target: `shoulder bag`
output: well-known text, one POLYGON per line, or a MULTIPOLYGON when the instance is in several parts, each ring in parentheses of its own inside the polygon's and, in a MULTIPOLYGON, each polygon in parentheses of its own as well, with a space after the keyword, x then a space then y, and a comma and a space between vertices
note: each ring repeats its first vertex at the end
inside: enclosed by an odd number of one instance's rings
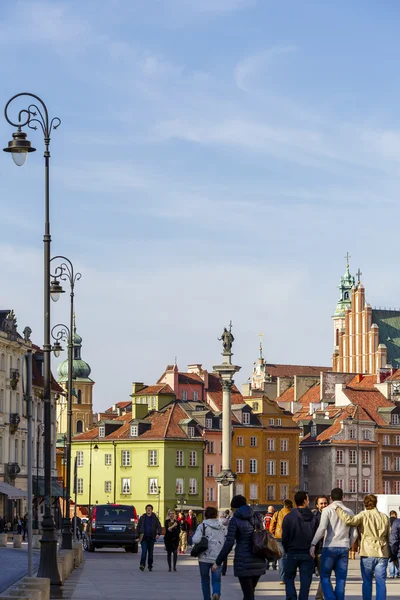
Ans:
POLYGON ((208 549, 208 539, 205 535, 205 525, 203 522, 203 534, 199 542, 193 545, 191 552, 191 556, 196 557, 197 557, 208 549))

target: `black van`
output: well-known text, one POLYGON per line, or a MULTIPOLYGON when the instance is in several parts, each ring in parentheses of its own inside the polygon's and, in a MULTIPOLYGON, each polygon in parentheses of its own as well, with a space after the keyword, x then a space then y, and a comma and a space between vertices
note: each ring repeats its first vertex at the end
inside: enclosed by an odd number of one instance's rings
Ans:
POLYGON ((109 547, 124 547, 127 552, 138 553, 137 515, 134 506, 115 504, 106 504, 104 505, 96 505, 92 509, 86 529, 83 535, 83 548, 89 552, 93 552, 96 548, 109 547))

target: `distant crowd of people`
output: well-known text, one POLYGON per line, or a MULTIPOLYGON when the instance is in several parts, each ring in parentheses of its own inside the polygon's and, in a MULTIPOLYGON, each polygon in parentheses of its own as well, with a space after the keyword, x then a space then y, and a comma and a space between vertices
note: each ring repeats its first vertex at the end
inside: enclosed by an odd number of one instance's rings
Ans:
MULTIPOLYGON (((319 582, 315 600, 344 600, 349 560, 358 551, 360 558, 363 600, 372 600, 373 580, 376 587, 376 600, 386 600, 386 578, 400 577, 399 565, 400 553, 400 520, 394 510, 388 516, 377 510, 377 496, 369 494, 364 497, 364 509, 356 515, 343 503, 343 491, 338 487, 331 491, 330 497, 323 495, 316 498, 314 510, 310 510, 308 493, 299 490, 294 497, 295 509, 291 500, 285 500, 281 509, 276 512, 271 505, 264 517, 248 505, 245 497, 238 495, 232 499, 231 510, 219 515, 215 507, 206 507, 203 521, 199 525, 192 510, 186 515, 170 510, 165 523, 164 543, 167 555, 168 571, 177 571, 178 553, 184 554, 190 546, 202 545, 206 537, 206 546, 198 555, 201 586, 204 600, 220 600, 222 576, 226 574, 228 556, 235 545, 233 566, 234 574, 238 579, 243 593, 243 600, 254 600, 256 587, 261 576, 270 568, 279 570, 280 583, 285 586, 286 600, 308 600, 313 576, 318 572, 319 582), (266 529, 276 541, 281 552, 267 560, 254 553, 253 542, 254 530, 266 529), (294 583, 298 573, 300 582, 298 594, 294 583), (334 572, 335 576, 334 583, 331 578, 334 572)), ((146 562, 149 570, 153 571, 154 555, 154 544, 162 532, 162 527, 150 504, 138 522, 141 546, 140 570, 145 571, 146 562)))
POLYGON ((4 533, 15 532, 18 534, 23 536, 23 542, 27 538, 28 532, 28 514, 25 514, 22 518, 19 516, 14 517, 13 522, 9 521, 2 517, 0 517, 0 533, 4 533))

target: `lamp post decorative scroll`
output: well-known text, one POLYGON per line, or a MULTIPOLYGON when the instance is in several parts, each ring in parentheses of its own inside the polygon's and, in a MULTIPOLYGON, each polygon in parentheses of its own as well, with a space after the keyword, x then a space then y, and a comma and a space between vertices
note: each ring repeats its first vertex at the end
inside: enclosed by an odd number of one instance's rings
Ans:
POLYGON ((27 127, 33 130, 37 130, 39 126, 43 134, 44 142, 45 188, 45 223, 43 240, 44 244, 44 338, 43 342, 44 362, 44 391, 43 395, 44 407, 44 423, 45 427, 44 436, 44 514, 42 522, 43 534, 41 540, 40 560, 38 572, 39 577, 49 578, 52 585, 62 585, 57 564, 57 541, 55 537, 55 525, 51 509, 51 474, 52 470, 51 433, 52 424, 51 411, 51 372, 50 313, 50 249, 51 245, 50 224, 50 181, 49 177, 50 163, 50 138, 52 131, 57 129, 62 121, 57 117, 50 119, 47 107, 41 98, 29 92, 23 92, 15 95, 7 103, 4 110, 5 119, 9 124, 17 129, 4 151, 11 154, 15 164, 21 167, 25 162, 28 154, 35 151, 22 128, 27 127), (30 103, 27 108, 19 110, 16 122, 9 115, 10 105, 19 98, 28 98, 30 103))

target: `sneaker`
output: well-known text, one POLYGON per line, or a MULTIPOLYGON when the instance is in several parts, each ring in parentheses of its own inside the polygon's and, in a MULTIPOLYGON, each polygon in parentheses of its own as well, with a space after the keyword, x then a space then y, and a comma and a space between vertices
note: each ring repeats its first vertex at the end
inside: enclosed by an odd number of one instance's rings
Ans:
POLYGON ((216 593, 215 592, 212 596, 211 600, 219 600, 220 596, 220 595, 216 593))
POLYGON ((151 571, 153 570, 153 567, 148 567, 148 570, 151 571))
POLYGON ((140 565, 140 567, 139 567, 141 571, 144 571, 145 570, 145 566, 144 565, 140 565))
POLYGON ((173 569, 175 573, 177 570, 177 568, 175 566, 174 569, 173 569))
POLYGON ((280 581, 280 585, 285 585, 285 582, 284 581, 280 581))

